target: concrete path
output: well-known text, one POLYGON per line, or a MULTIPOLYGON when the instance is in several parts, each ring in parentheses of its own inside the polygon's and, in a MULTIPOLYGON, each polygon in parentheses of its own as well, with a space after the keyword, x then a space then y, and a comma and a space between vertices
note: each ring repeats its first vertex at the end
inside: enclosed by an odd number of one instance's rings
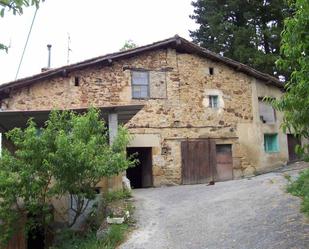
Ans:
POLYGON ((297 175, 297 171, 288 171, 286 172, 270 173, 258 176, 251 179, 246 179, 217 183, 213 186, 199 185, 192 185, 135 190, 136 208, 137 229, 133 232, 127 242, 119 248, 125 249, 247 249, 309 249, 309 221, 299 212, 300 200, 286 193, 285 189, 286 181, 283 174, 297 175))

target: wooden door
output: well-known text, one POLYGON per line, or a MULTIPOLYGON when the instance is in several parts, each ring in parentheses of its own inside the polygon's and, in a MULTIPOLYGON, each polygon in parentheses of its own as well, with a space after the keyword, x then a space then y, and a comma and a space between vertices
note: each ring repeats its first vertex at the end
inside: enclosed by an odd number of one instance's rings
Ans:
POLYGON ((146 188, 147 187, 152 187, 153 185, 152 165, 152 148, 145 148, 144 150, 142 170, 142 187, 146 188))
POLYGON ((210 139, 204 139, 202 140, 188 140, 181 142, 182 164, 182 184, 189 184, 206 183, 214 180, 214 170, 216 162, 215 163, 216 158, 215 156, 216 150, 215 145, 215 141, 210 139))
POLYGON ((288 147, 289 159, 290 162, 296 161, 300 159, 298 155, 296 154, 295 149, 297 145, 301 145, 301 141, 300 138, 296 137, 292 134, 287 134, 288 147))
MULTIPOLYGON (((5 248, 6 249, 25 249, 27 248, 26 241, 26 237, 24 233, 24 228, 26 221, 26 216, 23 216, 17 223, 18 226, 17 231, 10 240, 5 248)), ((0 248, 2 248, 1 246, 0 248)), ((29 247, 28 249, 30 249, 29 247)))
POLYGON ((219 181, 224 181, 233 179, 233 167, 232 152, 232 148, 231 144, 219 144, 217 145, 216 146, 216 163, 217 161, 216 170, 216 180, 219 181))

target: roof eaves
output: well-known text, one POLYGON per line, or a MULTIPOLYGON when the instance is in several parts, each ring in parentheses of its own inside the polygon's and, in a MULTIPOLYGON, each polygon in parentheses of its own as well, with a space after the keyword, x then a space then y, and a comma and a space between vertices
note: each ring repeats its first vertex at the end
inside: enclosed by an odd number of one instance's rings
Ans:
POLYGON ((128 50, 125 51, 108 54, 90 59, 80 62, 53 69, 48 70, 39 74, 34 75, 24 78, 19 79, 15 81, 10 82, 0 85, 0 92, 6 90, 17 88, 20 86, 27 86, 33 83, 38 81, 45 80, 52 77, 62 75, 60 76, 65 76, 70 72, 91 66, 105 62, 111 63, 113 59, 119 59, 129 57, 145 51, 147 51, 161 47, 167 46, 174 42, 176 38, 173 37, 168 39, 151 44, 128 50))
POLYGON ((233 68, 238 71, 248 74, 254 77, 264 81, 268 84, 274 85, 280 88, 284 87, 283 83, 274 77, 264 73, 258 71, 246 65, 215 53, 199 46, 182 38, 177 35, 175 36, 164 40, 147 45, 132 49, 120 52, 113 53, 89 59, 84 61, 54 69, 49 70, 42 73, 38 74, 0 85, 0 93, 3 92, 8 91, 15 88, 27 86, 34 83, 38 81, 45 80, 52 77, 57 76, 61 76, 65 77, 70 72, 81 69, 98 64, 103 63, 111 64, 114 59, 120 59, 124 58, 131 57, 139 53, 169 46, 172 46, 179 50, 183 50, 187 52, 195 53, 208 58, 216 61, 221 62, 233 68))

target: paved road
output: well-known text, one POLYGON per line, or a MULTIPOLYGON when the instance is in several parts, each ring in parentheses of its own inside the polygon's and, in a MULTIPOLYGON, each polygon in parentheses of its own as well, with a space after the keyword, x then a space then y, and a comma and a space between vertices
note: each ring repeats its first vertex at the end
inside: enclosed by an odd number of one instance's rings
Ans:
MULTIPOLYGON (((309 249, 309 223, 299 211, 299 199, 284 192, 286 181, 282 173, 270 173, 250 179, 246 179, 217 183, 213 186, 200 185, 182 186, 135 190, 134 195, 136 202, 136 214, 138 228, 134 231, 127 242, 119 248, 124 249, 247 249, 309 249)), ((289 174, 295 175, 296 171, 288 171, 289 174)))

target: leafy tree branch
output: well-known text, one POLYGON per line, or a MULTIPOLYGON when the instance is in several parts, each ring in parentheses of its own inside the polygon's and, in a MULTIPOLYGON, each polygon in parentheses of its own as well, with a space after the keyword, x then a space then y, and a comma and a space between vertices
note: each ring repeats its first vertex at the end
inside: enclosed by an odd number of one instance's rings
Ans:
POLYGON ((105 177, 117 175, 135 164, 135 159, 127 158, 125 148, 130 140, 130 136, 125 128, 119 127, 118 134, 112 146, 109 145, 108 131, 105 124, 101 119, 99 111, 92 108, 86 113, 81 115, 68 111, 52 111, 44 127, 38 127, 33 120, 29 120, 26 129, 15 128, 6 134, 7 139, 15 146, 15 151, 4 150, 0 162, 0 241, 4 243, 10 238, 16 229, 15 225, 27 214, 26 231, 40 227, 48 230, 53 218, 51 202, 52 198, 60 198, 68 195, 71 199, 70 208, 74 215, 69 226, 70 228, 86 210, 90 201, 96 197, 96 185, 105 177))

